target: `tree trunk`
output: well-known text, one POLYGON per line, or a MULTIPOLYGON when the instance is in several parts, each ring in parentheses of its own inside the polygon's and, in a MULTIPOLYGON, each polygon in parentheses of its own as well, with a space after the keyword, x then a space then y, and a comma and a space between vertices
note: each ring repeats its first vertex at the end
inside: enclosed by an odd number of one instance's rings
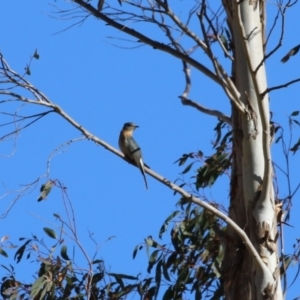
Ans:
POLYGON ((261 63, 264 58, 264 21, 262 1, 240 1, 232 0, 224 3, 228 17, 228 24, 231 29, 234 48, 234 54, 233 77, 241 99, 245 106, 247 111, 243 114, 233 107, 232 112, 233 136, 233 163, 231 181, 231 189, 229 215, 247 234, 267 267, 267 272, 256 265, 241 241, 230 227, 227 231, 227 247, 223 265, 225 294, 227 299, 282 299, 278 262, 278 253, 276 241, 277 229, 274 195, 272 181, 269 128, 269 106, 268 95, 262 93, 267 89, 265 65, 261 63))

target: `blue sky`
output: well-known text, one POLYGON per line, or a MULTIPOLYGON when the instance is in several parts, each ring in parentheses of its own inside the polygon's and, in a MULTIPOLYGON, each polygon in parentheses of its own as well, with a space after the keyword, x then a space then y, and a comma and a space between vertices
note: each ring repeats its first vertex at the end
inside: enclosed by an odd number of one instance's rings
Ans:
MULTIPOLYGON (((74 21, 70 20, 59 20, 60 16, 53 13, 63 2, 31 1, 13 1, 3 1, 0 13, 1 41, 0 48, 10 66, 21 74, 36 48, 41 58, 33 61, 29 80, 55 103, 62 107, 69 115, 98 137, 117 148, 118 136, 124 122, 133 121, 141 127, 134 134, 143 150, 144 160, 155 171, 173 181, 180 177, 181 169, 174 163, 182 154, 200 150, 209 156, 214 135, 215 119, 200 113, 189 107, 183 107, 178 97, 183 91, 185 82, 181 61, 147 46, 131 49, 131 45, 137 45, 120 40, 131 38, 92 17, 88 18, 84 24, 64 31, 74 21)), ((142 252, 132 261, 133 248, 149 235, 156 237, 163 221, 174 209, 179 196, 173 196, 173 192, 148 176, 149 191, 145 190, 142 177, 138 170, 103 148, 89 141, 85 140, 73 143, 51 159, 50 178, 59 180, 64 183, 74 207, 79 236, 92 256, 95 248, 88 235, 94 233, 93 237, 101 246, 98 257, 104 259, 108 269, 114 272, 146 275, 147 261, 146 253, 142 252), (103 244, 110 236, 115 236, 112 240, 103 244)), ((44 183, 48 157, 59 145, 82 135, 58 116, 51 114, 20 133, 15 144, 13 139, 0 145, 1 195, 7 190, 13 191, 42 177, 36 188, 20 199, 2 222, 0 236, 9 235, 12 243, 17 244, 20 236, 29 237, 33 234, 44 236, 42 229, 55 223, 53 213, 65 214, 60 189, 53 189, 47 201, 36 203, 40 184, 44 183)), ((299 54, 283 65, 279 61, 290 49, 299 43, 294 37, 299 8, 299 3, 287 12, 285 35, 282 48, 267 61, 269 86, 274 86, 299 77, 299 54)), ((222 90, 203 75, 192 69, 192 89, 190 97, 211 108, 216 108, 228 114, 230 109, 228 101, 222 90)), ((287 117, 291 112, 299 109, 300 84, 274 92, 270 96, 274 120, 282 124, 288 135, 287 117)), ((299 204, 297 195, 293 203, 291 224, 295 227, 286 229, 286 254, 291 251, 299 230, 297 219, 299 204)), ((204 192, 209 199, 228 206, 229 182, 225 180, 216 187, 204 192)), ((291 157, 292 187, 297 185, 299 159, 297 154, 291 157)), ((2 198, 0 204, 0 214, 5 211, 16 194, 11 194, 2 198)), ((280 145, 273 145, 273 159, 283 167, 280 145)), ((39 112, 45 109, 38 107, 26 106, 21 108, 21 113, 39 112)), ((15 270, 26 280, 33 272, 24 272, 22 262, 15 270)), ((281 183, 280 192, 282 197, 287 194, 286 184, 283 177, 278 173, 281 183)), ((289 291, 287 299, 291 299, 299 294, 296 283, 289 291)), ((198 51, 194 56, 211 67, 202 52, 198 51)), ((273 4, 268 4, 270 23, 275 10, 273 4)), ((159 32, 139 27, 153 37, 159 32)), ((1 258, 1 265, 12 261, 1 258)), ((293 139, 298 140, 299 132, 295 131, 293 139)), ((38 268, 32 262, 28 270, 38 268)), ((270 45, 275 45, 277 40, 275 35, 270 45)), ((180 12, 180 3, 174 7, 180 12)), ((220 61, 225 60, 220 52, 220 61)), ((296 267, 290 272, 295 275, 296 267)), ((192 26, 199 20, 192 20, 192 26)), ((6 272, 0 269, 0 276, 6 272)))

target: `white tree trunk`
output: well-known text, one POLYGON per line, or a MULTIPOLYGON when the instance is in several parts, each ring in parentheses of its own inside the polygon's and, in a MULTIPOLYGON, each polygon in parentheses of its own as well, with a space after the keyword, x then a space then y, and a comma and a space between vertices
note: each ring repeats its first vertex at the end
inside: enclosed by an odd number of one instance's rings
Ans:
MULTIPOLYGON (((246 219, 242 225, 242 220, 237 220, 238 224, 244 228, 268 269, 264 270, 253 262, 247 255, 239 260, 239 268, 243 270, 245 278, 249 278, 248 292, 244 299, 283 299, 282 295, 278 262, 278 252, 276 240, 277 232, 277 225, 274 196, 272 181, 272 170, 270 149, 269 108, 268 94, 263 94, 267 87, 265 66, 262 62, 264 58, 264 17, 262 13, 263 1, 240 1, 232 0, 227 9, 229 20, 233 36, 235 62, 233 70, 236 86, 240 93, 241 100, 245 105, 248 111, 243 114, 233 114, 233 118, 239 118, 233 121, 233 129, 236 137, 234 151, 239 151, 236 155, 242 155, 241 159, 237 158, 236 163, 241 160, 242 166, 238 166, 233 172, 241 172, 242 179, 236 179, 235 182, 243 185, 243 195, 237 192, 241 187, 232 186, 231 205, 236 210, 229 215, 234 219, 238 214, 237 209, 243 211, 246 219), (233 203, 242 201, 244 203, 233 203)), ((234 298, 232 291, 228 285, 227 298, 234 298)), ((238 178, 239 174, 233 174, 232 178, 238 178)), ((227 253, 233 260, 235 255, 227 253)), ((234 295, 242 296, 242 292, 234 295)), ((229 251, 235 251, 233 246, 229 251)), ((245 286, 239 288, 245 290, 245 286)))

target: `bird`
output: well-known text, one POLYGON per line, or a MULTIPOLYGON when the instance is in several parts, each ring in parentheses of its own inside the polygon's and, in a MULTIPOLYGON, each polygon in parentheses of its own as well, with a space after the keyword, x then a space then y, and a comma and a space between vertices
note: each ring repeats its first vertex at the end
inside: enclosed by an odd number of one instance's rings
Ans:
POLYGON ((146 177, 145 172, 145 168, 144 170, 145 165, 142 158, 142 153, 140 148, 136 141, 134 140, 133 135, 134 130, 139 127, 139 126, 131 122, 128 122, 124 124, 119 137, 119 147, 125 157, 125 159, 139 168, 143 176, 146 188, 148 191, 148 186, 146 177))
POLYGON ((51 181, 46 182, 46 183, 41 185, 40 192, 41 192, 39 198, 36 200, 39 202, 43 200, 47 197, 51 190, 53 185, 53 181, 49 180, 51 181))

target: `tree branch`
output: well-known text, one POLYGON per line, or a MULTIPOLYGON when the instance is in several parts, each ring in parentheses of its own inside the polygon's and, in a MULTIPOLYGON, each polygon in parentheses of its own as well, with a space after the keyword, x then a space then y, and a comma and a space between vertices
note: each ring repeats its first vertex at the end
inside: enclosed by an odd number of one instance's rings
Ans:
POLYGON ((165 12, 175 23, 186 35, 190 37, 206 52, 207 50, 208 45, 202 41, 199 37, 186 26, 181 21, 174 13, 169 6, 165 4, 160 0, 154 0, 165 9, 165 12))
POLYGON ((81 0, 74 0, 74 2, 83 7, 91 13, 96 17, 108 23, 108 25, 112 26, 130 35, 139 39, 139 41, 151 46, 155 49, 158 49, 182 60, 186 62, 197 69, 217 83, 221 85, 223 83, 219 79, 213 72, 203 65, 187 55, 181 53, 169 46, 163 43, 153 40, 137 31, 121 24, 113 20, 102 13, 98 11, 91 5, 81 0))
POLYGON ((263 97, 267 94, 274 90, 281 89, 281 88, 285 88, 294 83, 296 83, 300 81, 300 78, 297 78, 297 79, 290 81, 284 84, 272 87, 265 90, 261 95, 261 97, 263 97))
POLYGON ((194 101, 186 98, 187 97, 181 96, 178 97, 181 99, 183 105, 191 106, 204 113, 210 115, 217 117, 221 120, 225 122, 231 126, 232 125, 231 120, 232 119, 221 112, 217 110, 215 110, 209 109, 194 101))
POLYGON ((198 16, 200 23, 201 29, 207 45, 207 49, 206 53, 210 59, 214 67, 216 73, 220 80, 223 82, 222 87, 224 91, 233 104, 241 113, 245 113, 245 107, 243 103, 241 102, 240 98, 240 94, 233 83, 231 79, 228 75, 227 73, 214 55, 211 49, 205 29, 203 18, 206 9, 205 4, 205 2, 202 3, 200 14, 199 13, 198 16))

